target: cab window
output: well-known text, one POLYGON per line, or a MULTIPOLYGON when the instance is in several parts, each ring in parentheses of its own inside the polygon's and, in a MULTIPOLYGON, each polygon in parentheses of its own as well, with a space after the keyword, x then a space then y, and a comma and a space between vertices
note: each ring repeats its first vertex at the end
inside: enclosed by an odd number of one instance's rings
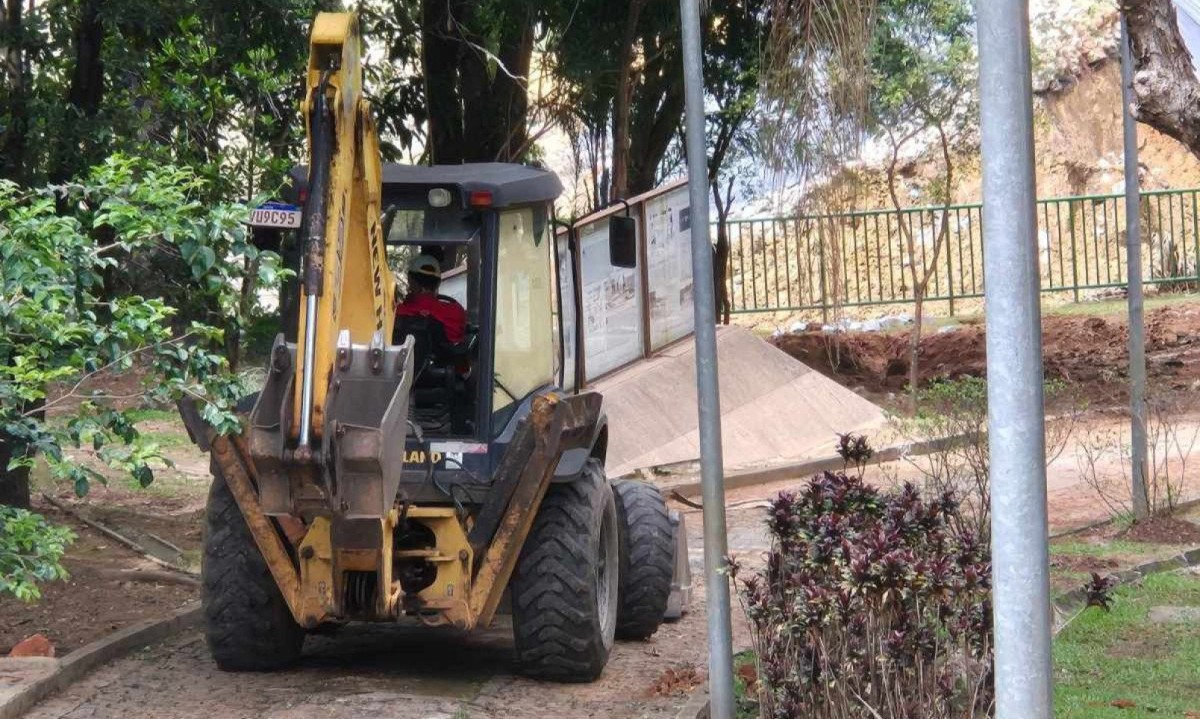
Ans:
POLYGON ((552 252, 550 230, 546 221, 535 223, 534 208, 506 210, 499 215, 498 252, 496 296, 493 413, 509 410, 535 390, 552 382, 554 377, 555 337, 552 304, 552 252))

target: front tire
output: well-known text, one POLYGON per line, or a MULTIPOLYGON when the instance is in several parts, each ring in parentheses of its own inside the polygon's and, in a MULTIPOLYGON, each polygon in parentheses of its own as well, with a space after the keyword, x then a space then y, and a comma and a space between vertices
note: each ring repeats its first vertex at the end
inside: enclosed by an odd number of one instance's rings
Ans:
POLYGON ((657 488, 644 482, 621 480, 613 483, 620 528, 619 555, 619 605, 617 635, 620 639, 645 640, 654 634, 662 623, 668 607, 675 561, 676 544, 674 530, 664 499, 657 488))
POLYGON ((292 665, 300 656, 305 632, 295 621, 256 544, 231 492, 215 467, 207 505, 202 570, 202 599, 206 639, 211 655, 220 669, 227 671, 269 671, 292 665))
POLYGON ((599 677, 608 659, 615 638, 618 604, 618 521, 614 496, 599 460, 589 459, 582 476, 570 483, 552 484, 541 504, 511 581, 514 635, 518 665, 522 673, 537 678, 568 682, 589 682, 599 677))

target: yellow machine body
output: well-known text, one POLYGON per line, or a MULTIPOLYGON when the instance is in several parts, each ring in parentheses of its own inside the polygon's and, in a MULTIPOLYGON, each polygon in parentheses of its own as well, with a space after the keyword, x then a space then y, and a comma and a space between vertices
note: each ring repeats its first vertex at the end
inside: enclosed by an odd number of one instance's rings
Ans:
MULTIPOLYGON (((300 313, 298 344, 303 347, 308 332, 316 332, 312 416, 313 437, 320 438, 325 424, 324 412, 335 360, 337 336, 348 329, 350 342, 366 344, 377 330, 389 338, 394 319, 395 281, 387 262, 386 248, 381 225, 381 194, 382 182, 379 143, 368 101, 363 97, 358 24, 353 13, 319 13, 311 31, 309 66, 303 107, 306 124, 310 122, 314 92, 322 91, 322 78, 329 73, 324 88, 334 112, 335 139, 325 218, 325 243, 321 294, 315 326, 308 328, 304 312, 300 313)), ((293 418, 301 417, 301 394, 296 391, 293 398, 293 418)), ((304 372, 302 352, 296 357, 298 377, 304 372)), ((291 425, 291 438, 297 437, 299 421, 291 425)), ((301 307, 308 299, 302 288, 301 307)), ((312 134, 310 126, 309 141, 311 155, 312 134)))

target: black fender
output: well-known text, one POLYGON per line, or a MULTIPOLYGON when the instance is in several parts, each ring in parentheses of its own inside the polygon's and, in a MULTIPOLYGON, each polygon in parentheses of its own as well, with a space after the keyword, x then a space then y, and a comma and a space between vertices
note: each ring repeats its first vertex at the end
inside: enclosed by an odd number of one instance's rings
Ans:
POLYGON ((565 451, 561 456, 555 470, 552 481, 557 482, 567 482, 576 480, 582 473, 587 460, 594 457, 605 463, 608 440, 608 420, 605 412, 602 408, 600 414, 592 430, 590 441, 584 446, 565 451))
MULTIPOLYGON (((587 459, 594 457, 604 462, 606 458, 608 439, 608 422, 606 414, 602 406, 595 424, 591 429, 589 441, 582 446, 564 451, 556 466, 552 481, 557 482, 568 482, 581 477, 587 459)), ((529 415, 534 396, 547 392, 562 392, 551 387, 547 387, 526 397, 516 409, 506 423, 502 432, 492 441, 493 445, 506 445, 511 441, 519 422, 529 415)))

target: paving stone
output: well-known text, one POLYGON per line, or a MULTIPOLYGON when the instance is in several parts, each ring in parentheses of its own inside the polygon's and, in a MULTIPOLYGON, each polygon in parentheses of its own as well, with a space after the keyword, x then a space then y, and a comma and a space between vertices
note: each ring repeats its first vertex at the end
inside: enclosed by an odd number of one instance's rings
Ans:
POLYGON ((1200 607, 1182 606, 1157 606, 1150 609, 1148 618, 1151 622, 1159 624, 1177 624, 1200 623, 1200 607))

